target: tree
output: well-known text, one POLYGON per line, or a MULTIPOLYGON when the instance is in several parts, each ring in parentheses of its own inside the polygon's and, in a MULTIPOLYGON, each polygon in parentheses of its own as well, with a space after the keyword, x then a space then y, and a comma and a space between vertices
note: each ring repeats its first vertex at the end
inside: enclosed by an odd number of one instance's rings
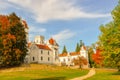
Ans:
POLYGON ((85 44, 81 41, 83 40, 80 40, 80 48, 85 44))
POLYGON ((16 53, 15 57, 16 55, 16 60, 20 61, 19 65, 20 64, 23 63, 25 57, 27 53, 27 43, 26 36, 25 27, 22 23, 20 18, 14 13, 10 14, 9 17, 10 23, 12 23, 11 26, 12 26, 10 30, 11 34, 15 35, 16 39, 16 43, 14 44, 13 48, 17 50, 15 51, 16 53))
POLYGON ((116 6, 112 12, 113 20, 113 21, 105 25, 101 25, 100 28, 101 34, 99 38, 100 41, 102 45, 102 52, 105 58, 105 64, 109 64, 109 66, 115 66, 119 69, 117 70, 120 71, 120 1, 117 6, 116 6))
POLYGON ((94 62, 92 58, 92 56, 94 53, 93 49, 94 48, 90 47, 88 49, 88 56, 90 67, 92 68, 94 64, 94 62))
POLYGON ((75 52, 79 52, 80 51, 80 47, 78 42, 76 46, 75 52))
POLYGON ((100 68, 103 64, 102 60, 103 62, 103 57, 101 53, 101 50, 97 49, 95 54, 92 54, 92 58, 96 65, 100 66, 100 68))
POLYGON ((83 69, 81 68, 85 65, 87 65, 87 59, 83 58, 85 57, 80 57, 79 55, 79 57, 74 59, 73 62, 75 65, 79 65, 79 68, 83 69))
POLYGON ((0 15, 0 41, 1 39, 0 44, 2 46, 0 50, 1 54, 0 55, 0 67, 6 67, 17 66, 21 64, 22 63, 23 63, 25 55, 26 55, 27 51, 27 44, 26 37, 26 33, 24 28, 25 28, 22 24, 21 20, 18 16, 17 17, 15 13, 13 13, 7 16, 5 15, 0 15))
POLYGON ((64 45, 62 53, 67 53, 67 50, 65 45, 64 45))
POLYGON ((9 62, 8 57, 10 60, 9 56, 10 57, 9 51, 10 53, 9 46, 13 46, 11 44, 12 42, 11 43, 12 39, 14 42, 13 35, 9 34, 8 35, 10 24, 7 16, 3 15, 0 15, 0 66, 4 65, 9 64, 8 60, 9 62), (9 43, 10 45, 8 45, 9 43))

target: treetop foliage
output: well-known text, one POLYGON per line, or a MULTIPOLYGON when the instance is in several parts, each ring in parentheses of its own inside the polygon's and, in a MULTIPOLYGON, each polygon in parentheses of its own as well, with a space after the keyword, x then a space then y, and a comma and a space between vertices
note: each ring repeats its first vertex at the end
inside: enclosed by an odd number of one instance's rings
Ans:
POLYGON ((109 24, 103 25, 100 26, 101 35, 99 36, 99 40, 101 44, 101 46, 100 46, 102 50, 102 54, 104 55, 105 61, 104 59, 105 64, 109 64, 110 67, 110 65, 112 66, 116 66, 120 72, 120 1, 117 6, 113 9, 112 13, 113 21, 108 23, 109 24))
POLYGON ((67 50, 65 45, 64 45, 62 53, 67 53, 67 50))
POLYGON ((9 15, 0 15, 0 67, 8 67, 20 65, 22 63, 23 63, 25 56, 27 52, 27 48, 26 44, 27 46, 26 35, 25 28, 22 23, 20 18, 14 13, 13 13, 9 15))

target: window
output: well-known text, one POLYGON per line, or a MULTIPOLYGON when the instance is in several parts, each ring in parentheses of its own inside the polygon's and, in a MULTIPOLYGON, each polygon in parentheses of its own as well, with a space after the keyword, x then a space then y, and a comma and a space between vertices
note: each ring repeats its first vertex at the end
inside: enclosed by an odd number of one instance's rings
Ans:
POLYGON ((68 58, 68 61, 70 61, 70 58, 68 58))
POLYGON ((43 54, 43 51, 41 49, 41 54, 43 54))
POLYGON ((42 62, 43 58, 41 55, 41 60, 42 62))
POLYGON ((48 50, 48 54, 49 56, 49 52, 48 50))
POLYGON ((65 58, 64 61, 65 62, 66 62, 65 58))
POLYGON ((57 51, 55 51, 55 54, 57 54, 57 51))
POLYGON ((48 56, 48 61, 50 61, 50 58, 48 56))
POLYGON ((34 56, 33 58, 33 62, 35 60, 34 56))
POLYGON ((55 57, 57 57, 57 51, 55 51, 55 57))

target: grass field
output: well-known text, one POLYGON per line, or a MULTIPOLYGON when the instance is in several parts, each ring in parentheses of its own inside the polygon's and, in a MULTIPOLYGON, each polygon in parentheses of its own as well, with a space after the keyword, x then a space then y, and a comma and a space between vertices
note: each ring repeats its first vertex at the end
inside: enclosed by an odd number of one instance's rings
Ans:
POLYGON ((120 80, 120 72, 117 72, 117 70, 109 69, 96 69, 96 74, 93 76, 85 80, 120 80))
POLYGON ((84 75, 88 73, 88 70, 72 69, 65 67, 52 66, 44 65, 35 64, 31 64, 30 67, 20 67, 8 69, 2 70, 0 70, 0 80, 69 80, 69 79, 84 75))

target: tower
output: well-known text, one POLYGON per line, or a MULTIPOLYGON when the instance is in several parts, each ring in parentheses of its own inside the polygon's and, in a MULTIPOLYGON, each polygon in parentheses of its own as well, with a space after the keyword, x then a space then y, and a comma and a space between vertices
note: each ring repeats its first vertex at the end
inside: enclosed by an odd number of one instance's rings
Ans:
POLYGON ((37 44, 44 44, 44 36, 36 36, 34 42, 37 44))
POLYGON ((58 43, 52 38, 51 37, 48 41, 47 45, 48 43, 48 46, 52 49, 54 56, 55 61, 54 59, 55 63, 58 59, 59 47, 58 43))

